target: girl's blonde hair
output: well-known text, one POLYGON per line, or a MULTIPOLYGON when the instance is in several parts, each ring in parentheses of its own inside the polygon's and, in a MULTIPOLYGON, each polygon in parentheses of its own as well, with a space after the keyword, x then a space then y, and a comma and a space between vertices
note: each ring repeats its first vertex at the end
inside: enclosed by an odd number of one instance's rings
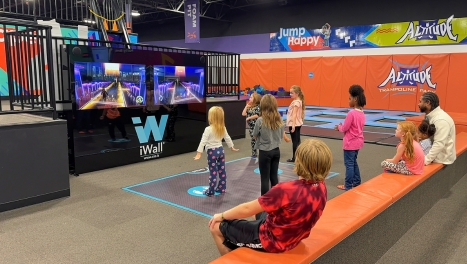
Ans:
POLYGON ((272 130, 275 130, 280 127, 283 126, 283 122, 281 117, 278 111, 278 107, 276 98, 273 96, 269 94, 263 96, 260 102, 260 108, 261 116, 263 120, 263 125, 268 128, 272 130))
POLYGON ((323 181, 328 174, 331 168, 332 162, 332 155, 331 151, 327 145, 323 141, 316 139, 307 139, 300 144, 297 149, 295 155, 295 167, 294 171, 300 176, 307 180, 311 180, 315 182, 323 181))
POLYGON ((304 119, 305 115, 305 100, 304 95, 300 87, 296 85, 294 85, 291 87, 291 91, 292 90, 297 94, 299 99, 301 100, 302 104, 302 120, 304 119))
POLYGON ((249 107, 251 108, 256 106, 260 104, 261 98, 262 98, 261 95, 255 92, 256 93, 254 93, 250 96, 253 96, 253 101, 251 106, 249 107))
POLYGON ((212 128, 213 133, 216 138, 221 139, 225 134, 225 130, 224 113, 223 108, 219 106, 214 106, 209 109, 208 114, 208 121, 209 123, 212 128))
POLYGON ((409 162, 413 162, 414 158, 414 151, 413 140, 415 139, 416 135, 416 127, 414 123, 409 121, 400 121, 402 122, 398 122, 398 126, 400 126, 401 132, 404 133, 402 140, 405 146, 404 154, 408 160, 409 162))

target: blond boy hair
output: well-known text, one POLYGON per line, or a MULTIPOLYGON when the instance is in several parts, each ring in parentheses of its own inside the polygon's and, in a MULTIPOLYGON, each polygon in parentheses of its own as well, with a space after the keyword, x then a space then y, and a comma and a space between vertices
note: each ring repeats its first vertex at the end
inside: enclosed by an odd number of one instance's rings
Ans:
POLYGON ((323 141, 316 139, 307 139, 300 144, 296 151, 295 158, 295 168, 294 170, 298 175, 307 180, 311 180, 315 182, 323 181, 328 174, 331 168, 332 162, 332 155, 331 151, 327 145, 323 141))

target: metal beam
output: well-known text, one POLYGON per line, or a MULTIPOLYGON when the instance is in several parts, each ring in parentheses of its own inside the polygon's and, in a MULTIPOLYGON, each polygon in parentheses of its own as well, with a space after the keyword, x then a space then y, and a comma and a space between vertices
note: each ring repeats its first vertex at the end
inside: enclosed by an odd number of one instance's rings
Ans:
POLYGON ((211 1, 207 0, 205 0, 203 1, 207 4, 217 3, 220 2, 224 2, 224 0, 209 0, 211 1))
POLYGON ((179 11, 184 4, 184 0, 183 1, 182 0, 176 10, 179 11))
POLYGON ((156 8, 156 5, 152 5, 135 2, 132 2, 132 5, 145 7, 152 8, 156 8))
POLYGON ((177 19, 183 18, 178 16, 176 17, 165 18, 159 19, 145 20, 139 21, 135 23, 132 24, 141 24, 157 22, 164 22, 168 20, 177 19))
POLYGON ((270 2, 263 2, 259 3, 256 3, 248 4, 240 6, 233 6, 229 8, 231 9, 238 9, 254 6, 262 5, 271 4, 270 2))
MULTIPOLYGON (((160 7, 156 7, 156 9, 162 10, 166 11, 171 12, 182 14, 184 14, 184 11, 180 11, 167 8, 160 7)), ((219 19, 216 18, 203 15, 200 15, 200 17, 213 20, 224 22, 231 23, 231 21, 230 21, 219 19)))

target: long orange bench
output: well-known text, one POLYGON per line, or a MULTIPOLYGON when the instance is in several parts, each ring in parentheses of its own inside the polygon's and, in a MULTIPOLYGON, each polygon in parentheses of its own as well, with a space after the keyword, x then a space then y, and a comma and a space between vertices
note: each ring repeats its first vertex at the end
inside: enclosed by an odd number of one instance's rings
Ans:
MULTIPOLYGON (((456 133, 458 134, 463 132, 467 132, 467 113, 448 112, 448 113, 454 121, 456 129, 456 133)), ((407 117, 406 119, 407 121, 411 121, 415 123, 418 126, 425 117, 425 115, 419 115, 421 116, 407 117)))
MULTIPOLYGON (((278 254, 259 252, 245 248, 240 248, 229 253, 209 263, 216 264, 221 263, 225 264, 256 263, 279 263, 283 264, 302 263, 309 263, 315 260, 355 231, 364 225, 395 202, 418 186, 424 181, 442 169, 444 165, 440 164, 432 164, 425 166, 424 174, 415 176, 405 176, 389 173, 383 173, 357 187, 338 196, 328 201, 325 209, 320 219, 312 230, 309 237, 301 241, 297 247, 290 251, 278 254)), ((456 151, 458 157, 467 150, 467 133, 461 133, 456 136, 456 151)))

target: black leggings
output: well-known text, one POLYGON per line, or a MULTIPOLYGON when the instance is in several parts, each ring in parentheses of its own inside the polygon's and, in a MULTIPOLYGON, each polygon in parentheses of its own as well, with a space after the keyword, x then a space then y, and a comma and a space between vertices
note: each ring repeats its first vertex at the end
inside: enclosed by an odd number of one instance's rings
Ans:
POLYGON ((280 151, 278 147, 269 151, 260 150, 258 159, 260 175, 261 175, 261 195, 263 195, 269 191, 271 184, 271 188, 278 184, 278 171, 280 156, 280 151))
POLYGON ((294 132, 291 132, 292 128, 293 127, 289 127, 289 130, 291 137, 293 149, 293 155, 292 160, 295 160, 295 154, 296 150, 300 144, 301 142, 300 136, 300 132, 301 126, 296 126, 294 132))

